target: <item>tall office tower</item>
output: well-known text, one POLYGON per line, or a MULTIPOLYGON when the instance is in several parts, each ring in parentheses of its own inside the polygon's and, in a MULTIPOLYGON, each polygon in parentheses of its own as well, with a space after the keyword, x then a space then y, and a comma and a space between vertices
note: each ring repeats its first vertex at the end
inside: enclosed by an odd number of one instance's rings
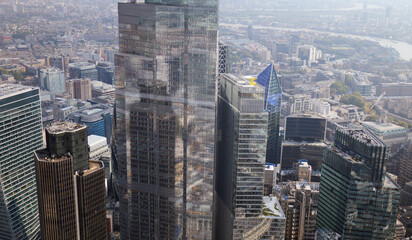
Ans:
POLYGON ((61 156, 69 152, 73 158, 73 172, 82 171, 88 168, 88 152, 87 133, 87 129, 85 125, 72 123, 60 122, 54 123, 46 129, 46 133, 47 151, 51 154, 49 155, 61 156))
POLYGON ((98 80, 98 72, 96 68, 96 65, 91 63, 85 62, 78 62, 76 63, 70 63, 69 66, 69 71, 70 77, 71 79, 78 78, 89 78, 92 80, 98 80))
POLYGON ((114 84, 114 66, 112 62, 99 62, 96 67, 98 74, 98 81, 112 85, 114 84))
POLYGON ((271 197, 264 197, 264 180, 266 144, 267 140, 268 114, 264 109, 265 97, 265 89, 258 85, 250 85, 250 79, 229 74, 222 74, 221 79, 221 87, 218 99, 217 141, 215 195, 215 204, 214 239, 283 239, 284 235, 285 218, 276 199, 271 197))
POLYGON ((68 71, 69 57, 67 57, 62 55, 60 56, 45 56, 44 61, 45 59, 45 65, 52 67, 54 67, 64 71, 68 71))
POLYGON ((42 239, 77 239, 76 210, 76 204, 74 194, 74 186, 73 177, 74 173, 73 168, 73 157, 69 154, 63 154, 59 156, 53 156, 47 151, 41 150, 36 152, 35 158, 37 178, 40 218, 41 236, 42 239))
POLYGON ((80 99, 85 101, 90 99, 92 98, 91 85, 91 80, 88 78, 84 79, 71 79, 67 81, 66 82, 66 89, 72 99, 80 99))
POLYGON ((0 190, 0 239, 39 239, 39 223, 36 186, 35 173, 35 169, 33 159, 33 151, 43 147, 42 125, 41 120, 40 98, 38 89, 18 85, 8 84, 0 84, 0 190))
POLYGON ((218 74, 221 75, 219 74, 229 73, 230 64, 228 60, 229 54, 228 50, 228 46, 220 42, 218 44, 219 55, 218 56, 218 74))
POLYGON ((146 0, 144 3, 133 1, 126 3, 119 3, 119 54, 115 56, 116 88, 116 98, 114 144, 113 152, 120 200, 121 239, 212 239, 213 184, 214 180, 214 154, 217 75, 217 58, 218 0, 146 0))
POLYGON ((44 69, 40 70, 39 77, 40 84, 41 88, 45 89, 51 92, 51 93, 58 94, 64 93, 66 91, 65 84, 65 71, 54 68, 46 68, 48 69, 44 69))
POLYGON ((280 185, 277 193, 279 197, 282 208, 284 210, 286 218, 286 226, 285 239, 288 240, 294 239, 301 240, 314 240, 316 233, 316 222, 319 193, 319 183, 297 182, 289 182, 280 185))
POLYGON ((352 128, 350 129, 337 129, 335 138, 334 147, 329 147, 325 152, 322 167, 322 175, 320 189, 317 225, 319 233, 337 233, 344 239, 393 239, 395 232, 396 221, 400 196, 399 187, 386 173, 385 164, 389 148, 378 138, 365 129, 361 128, 352 128))
POLYGON ((95 161, 89 160, 89 168, 81 172, 75 172, 75 182, 77 195, 78 215, 79 219, 78 224, 80 239, 107 240, 106 200, 105 173, 103 163, 100 161, 95 161))
POLYGON ((275 64, 270 64, 257 78, 255 82, 265 88, 265 111, 269 112, 268 136, 266 158, 266 162, 276 164, 280 163, 281 139, 279 135, 280 119, 281 104, 282 92, 279 80, 278 79, 274 65, 275 64))
POLYGON ((295 114, 286 118, 285 129, 285 138, 282 143, 281 164, 281 181, 294 180, 299 180, 294 171, 299 163, 298 161, 302 159, 306 159, 308 163, 312 168, 314 177, 311 181, 319 181, 319 175, 321 170, 322 162, 323 152, 326 147, 325 141, 326 125, 326 119, 320 116, 313 114, 295 114))
POLYGON ((107 238, 104 168, 103 163, 98 161, 88 161, 88 154, 87 131, 84 125, 71 122, 56 122, 46 128, 46 136, 47 148, 43 150, 39 150, 35 152, 35 158, 37 185, 40 219, 41 235, 42 239, 91 239, 102 240, 107 238))
POLYGON ((406 183, 411 182, 412 180, 412 142, 409 142, 399 150, 397 158, 398 158, 399 162, 399 181, 398 179, 399 184, 402 188, 405 187, 406 183))

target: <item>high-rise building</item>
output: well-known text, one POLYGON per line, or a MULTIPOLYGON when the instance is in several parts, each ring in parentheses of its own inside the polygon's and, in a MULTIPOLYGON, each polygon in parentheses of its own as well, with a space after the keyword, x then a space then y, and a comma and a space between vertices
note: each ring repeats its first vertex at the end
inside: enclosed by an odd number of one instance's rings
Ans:
POLYGON ((317 115, 313 114, 298 114, 287 117, 286 121, 285 130, 285 139, 293 141, 305 141, 309 142, 318 141, 324 141, 325 137, 326 129, 326 119, 317 115))
POLYGON ((70 154, 66 154, 58 156, 52 156, 48 151, 42 150, 35 152, 35 158, 37 178, 40 218, 41 234, 41 239, 77 239, 76 210, 76 205, 74 193, 74 186, 73 177, 74 173, 73 168, 73 159, 70 154))
POLYGON ((312 178, 312 181, 317 182, 319 180, 322 163, 323 152, 327 145, 324 141, 325 140, 326 126, 326 119, 314 114, 295 114, 286 118, 285 129, 285 138, 282 143, 281 162, 281 181, 292 180, 299 180, 298 174, 295 170, 299 164, 299 160, 305 159, 312 168, 312 174, 318 176, 312 178))
POLYGON ((220 74, 229 73, 230 65, 228 58, 229 55, 228 46, 223 43, 219 42, 218 45, 219 50, 218 73, 220 74))
POLYGON ((37 199, 35 169, 33 158, 33 151, 37 150, 43 147, 42 125, 41 119, 40 98, 38 89, 19 85, 7 84, 2 84, 0 87, 0 239, 39 239, 39 223, 37 199))
POLYGON ((146 0, 144 3, 133 1, 126 3, 119 3, 119 52, 115 58, 116 85, 115 138, 113 153, 117 171, 117 187, 120 200, 120 230, 122 239, 212 239, 213 190, 214 172, 216 92, 217 84, 217 56, 218 0, 146 0))
POLYGON ((112 62, 99 62, 96 67, 98 74, 98 81, 108 84, 113 85, 114 83, 114 66, 112 62))
MULTIPOLYGON (((215 228, 214 239, 245 239, 252 234, 254 239, 283 239, 285 219, 281 210, 272 214, 262 215, 264 207, 263 198, 264 192, 265 158, 267 141, 268 115, 264 108, 265 98, 265 88, 259 85, 250 85, 250 79, 229 74, 222 74, 221 79, 221 87, 218 100, 217 140, 215 194, 215 228)), ((265 210, 269 212, 274 210, 265 210)))
POLYGON ((42 239, 48 239, 52 240, 56 239, 91 239, 102 240, 107 239, 106 210, 106 194, 104 172, 104 167, 102 162, 88 160, 88 152, 87 131, 84 125, 71 122, 55 122, 46 128, 46 136, 47 148, 43 150, 39 150, 35 152, 35 158, 37 185, 37 189, 39 200, 40 223, 42 239))
POLYGON ((65 84, 65 71, 54 68, 47 68, 45 69, 41 69, 39 75, 39 79, 41 88, 50 91, 51 93, 58 94, 64 93, 66 91, 65 84))
POLYGON ((74 172, 78 171, 82 171, 88 168, 88 154, 87 133, 87 129, 85 125, 78 124, 72 123, 67 123, 64 122, 60 123, 54 123, 46 129, 46 133, 47 151, 52 155, 61 156, 64 154, 69 153, 73 158, 73 166, 74 172))
POLYGON ((96 65, 91 63, 85 62, 78 62, 76 63, 70 63, 69 66, 69 71, 70 77, 71 79, 80 78, 88 78, 92 80, 98 80, 98 72, 96 68, 96 65))
POLYGON ((294 239, 299 240, 314 240, 316 233, 316 223, 319 192, 319 183, 301 182, 294 182, 282 183, 279 187, 278 185, 277 196, 279 197, 282 208, 284 210, 286 218, 286 224, 285 239, 288 240, 294 239))
POLYGON ((257 78, 255 82, 265 88, 265 110, 269 113, 268 136, 266 154, 266 162, 276 164, 280 163, 281 139, 279 134, 280 120, 282 93, 280 83, 277 76, 276 71, 274 64, 270 64, 257 78))
POLYGON ((323 159, 317 222, 318 232, 323 233, 336 233, 344 239, 394 239, 400 194, 400 187, 386 174, 385 165, 389 148, 382 141, 367 130, 362 128, 349 128, 336 130, 334 146, 326 149, 323 159))
POLYGON ((412 142, 408 142, 405 146, 402 146, 398 154, 397 158, 399 161, 399 186, 404 187, 407 182, 411 182, 412 180, 412 142))
POLYGON ((115 89, 113 86, 113 85, 105 83, 98 81, 91 81, 91 90, 92 96, 93 98, 97 98, 102 96, 106 96, 111 98, 114 99, 115 97, 115 89))
POLYGON ((402 189, 400 196, 400 206, 403 207, 408 206, 412 206, 412 182, 409 182, 405 183, 403 188, 402 189))
POLYGON ((69 57, 64 56, 60 55, 62 56, 45 56, 44 61, 45 59, 45 65, 52 67, 54 67, 64 71, 68 71, 69 57))
POLYGON ((91 81, 88 77, 84 79, 71 79, 67 81, 66 82, 66 89, 69 94, 71 98, 75 99, 88 100, 92 98, 91 85, 91 81))
POLYGON ((67 119, 69 119, 75 122, 83 124, 87 126, 87 133, 90 137, 90 135, 96 135, 108 138, 106 139, 109 144, 112 136, 113 108, 111 105, 101 104, 97 104, 90 107, 83 108, 77 111, 75 111, 67 115, 67 119))

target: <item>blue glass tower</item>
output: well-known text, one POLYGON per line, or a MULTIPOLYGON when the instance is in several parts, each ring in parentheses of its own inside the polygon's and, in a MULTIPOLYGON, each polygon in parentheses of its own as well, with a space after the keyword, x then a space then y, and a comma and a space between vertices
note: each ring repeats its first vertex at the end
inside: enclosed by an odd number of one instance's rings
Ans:
POLYGON ((282 92, 279 80, 278 79, 274 65, 275 64, 270 64, 257 78, 256 83, 257 83, 265 88, 265 110, 269 113, 268 136, 266 158, 266 162, 276 164, 280 163, 280 152, 281 140, 279 136, 280 117, 281 105, 282 92))

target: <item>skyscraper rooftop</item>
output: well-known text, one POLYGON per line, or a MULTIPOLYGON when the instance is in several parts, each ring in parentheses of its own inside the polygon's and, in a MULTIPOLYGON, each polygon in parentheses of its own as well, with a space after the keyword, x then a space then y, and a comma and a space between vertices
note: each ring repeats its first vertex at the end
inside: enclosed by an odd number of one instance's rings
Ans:
POLYGON ((65 121, 66 122, 55 122, 46 128, 46 130, 50 133, 54 133, 54 134, 58 133, 69 132, 77 130, 82 128, 86 128, 86 126, 78 123, 65 121))
POLYGON ((363 143, 368 144, 382 146, 386 145, 383 142, 373 134, 367 130, 363 128, 350 128, 346 129, 341 129, 341 132, 344 132, 357 139, 363 143))
POLYGON ((26 86, 14 84, 0 84, 0 99, 6 98, 13 95, 25 92, 31 90, 37 89, 37 88, 26 86))

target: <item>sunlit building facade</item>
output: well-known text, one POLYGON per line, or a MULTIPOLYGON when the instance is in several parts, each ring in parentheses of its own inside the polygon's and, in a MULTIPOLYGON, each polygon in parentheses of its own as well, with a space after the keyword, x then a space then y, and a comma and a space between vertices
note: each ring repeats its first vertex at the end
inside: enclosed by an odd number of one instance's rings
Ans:
POLYGON ((40 232, 37 193, 36 189, 35 168, 33 158, 33 151, 37 150, 43 147, 43 143, 41 113, 39 89, 19 85, 7 84, 0 84, 0 239, 19 239, 23 240, 40 238, 40 232))
POLYGON ((220 79, 221 83, 218 100, 217 141, 215 195, 215 226, 214 239, 235 239, 239 240, 248 239, 283 239, 284 229, 285 219, 279 206, 275 206, 274 202, 266 206, 263 198, 264 190, 264 177, 268 120, 268 112, 264 110, 265 94, 265 88, 259 85, 250 85, 250 79, 229 74, 223 74, 220 79))
POLYGON ((71 122, 55 122, 45 128, 46 134, 47 149, 35 151, 34 158, 36 173, 39 210, 41 234, 41 239, 55 240, 66 239, 64 240, 86 239, 103 240, 107 239, 106 202, 104 176, 104 166, 102 162, 98 161, 89 161, 88 156, 88 152, 87 131, 84 125, 71 122))
POLYGON ((156 0, 146 0, 146 3, 119 3, 119 54, 115 56, 116 86, 116 103, 114 125, 114 146, 113 151, 117 180, 117 187, 120 200, 120 225, 121 239, 212 239, 213 184, 214 180, 215 122, 217 78, 217 31, 218 27, 217 0, 178 0, 172 1, 156 0))

